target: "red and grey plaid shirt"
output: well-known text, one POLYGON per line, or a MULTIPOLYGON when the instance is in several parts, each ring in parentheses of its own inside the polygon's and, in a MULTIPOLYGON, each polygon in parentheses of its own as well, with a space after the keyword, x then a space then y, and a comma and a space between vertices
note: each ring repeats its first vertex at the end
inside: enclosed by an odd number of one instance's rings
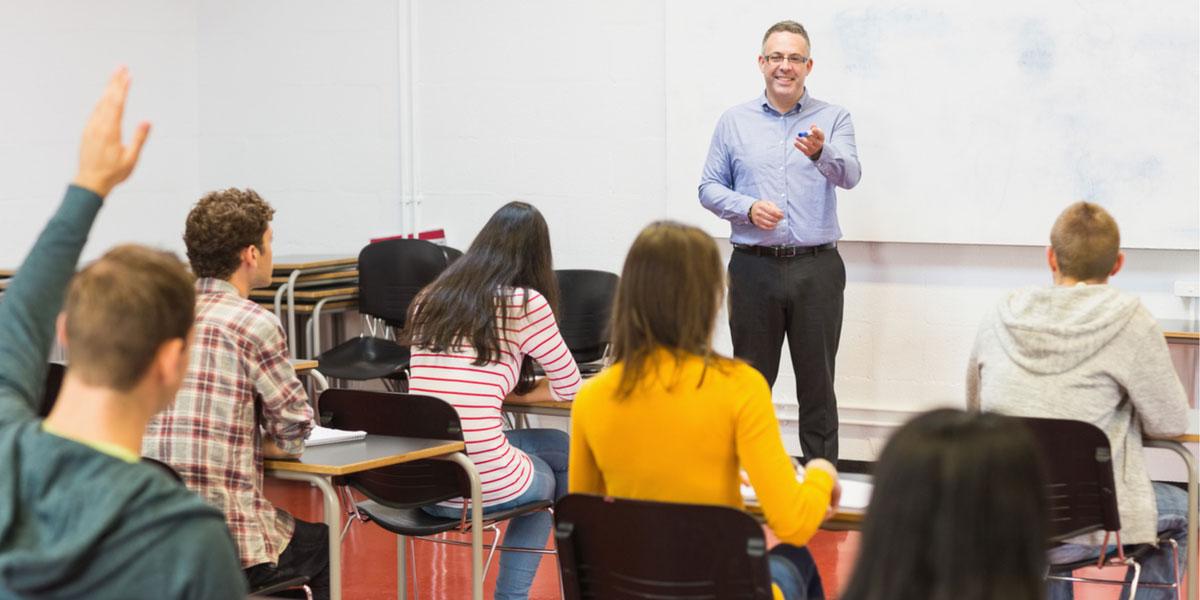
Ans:
POLYGON ((187 486, 224 513, 244 567, 276 562, 291 539, 295 524, 290 514, 273 506, 264 495, 261 436, 265 431, 284 451, 301 452, 314 417, 305 392, 290 363, 283 330, 276 316, 241 295, 231 283, 207 277, 197 282, 196 322, 187 375, 172 407, 156 416, 148 426, 143 443, 143 454, 169 464, 181 474, 187 486))

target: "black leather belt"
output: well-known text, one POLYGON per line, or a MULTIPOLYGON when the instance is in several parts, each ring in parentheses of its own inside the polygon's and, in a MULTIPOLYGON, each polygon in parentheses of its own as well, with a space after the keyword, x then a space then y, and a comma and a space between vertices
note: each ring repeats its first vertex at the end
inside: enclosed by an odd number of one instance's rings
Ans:
POLYGON ((779 258, 788 258, 810 254, 814 256, 821 251, 836 249, 838 243, 834 242, 830 242, 825 244, 813 246, 762 246, 735 244, 734 249, 741 252, 761 256, 767 256, 779 258))

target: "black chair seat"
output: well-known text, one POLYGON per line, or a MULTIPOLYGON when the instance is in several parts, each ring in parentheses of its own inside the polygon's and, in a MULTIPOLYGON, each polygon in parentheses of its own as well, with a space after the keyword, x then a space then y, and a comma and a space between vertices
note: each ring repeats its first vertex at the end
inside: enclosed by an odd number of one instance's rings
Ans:
MULTIPOLYGON (((405 536, 428 536, 456 529, 460 526, 460 518, 444 518, 430 515, 419 507, 403 508, 394 508, 369 500, 357 503, 358 510, 365 514, 373 521, 390 532, 405 536)), ((553 505, 551 501, 539 501, 500 511, 492 512, 485 515, 485 523, 510 519, 528 513, 549 508, 553 505)))
POLYGON ((387 339, 372 337, 358 337, 347 341, 321 354, 318 358, 318 371, 327 376, 341 379, 364 380, 394 376, 400 373, 408 365, 410 358, 410 349, 387 339))
POLYGON ((251 590, 251 594, 258 596, 271 596, 279 598, 305 598, 309 596, 302 589, 309 582, 309 578, 304 576, 298 576, 294 577, 288 577, 269 582, 251 590), (287 592, 293 590, 298 591, 296 595, 287 594, 287 592))

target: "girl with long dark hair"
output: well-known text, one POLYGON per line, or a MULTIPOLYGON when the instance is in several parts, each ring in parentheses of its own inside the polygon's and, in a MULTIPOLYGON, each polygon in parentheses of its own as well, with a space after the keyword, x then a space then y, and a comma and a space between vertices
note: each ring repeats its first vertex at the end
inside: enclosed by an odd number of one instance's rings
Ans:
POLYGON ((1041 600, 1045 592, 1047 506, 1044 478, 1036 444, 1020 422, 992 413, 970 413, 952 409, 938 409, 916 417, 893 434, 875 467, 874 488, 864 524, 861 548, 845 600, 1041 600))
MULTIPOLYGON (((558 330, 555 316, 558 294, 546 221, 532 205, 514 201, 499 209, 483 227, 465 254, 419 294, 410 310, 406 335, 413 346, 409 392, 440 397, 454 406, 461 418, 467 453, 480 471, 484 514, 542 500, 555 500, 566 493, 568 435, 552 428, 503 431, 502 404, 506 401, 572 400, 581 383, 579 371, 558 330), (540 364, 546 377, 534 378, 533 362, 540 364)), ((501 557, 495 599, 526 598, 540 559, 538 554, 503 552, 501 557)), ((510 520, 503 542, 508 547, 544 548, 552 524, 549 513, 540 511, 510 520)), ((469 501, 459 497, 425 509, 433 515, 459 517, 469 501)))

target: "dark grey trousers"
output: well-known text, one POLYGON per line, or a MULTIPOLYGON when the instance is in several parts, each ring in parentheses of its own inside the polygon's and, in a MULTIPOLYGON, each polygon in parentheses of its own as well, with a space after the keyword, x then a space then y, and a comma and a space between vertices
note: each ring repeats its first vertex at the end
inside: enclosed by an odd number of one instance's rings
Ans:
POLYGON ((729 319, 735 356, 748 362, 763 374, 772 387, 777 377, 783 340, 786 335, 796 380, 800 444, 805 458, 826 458, 836 464, 838 456, 838 416, 834 385, 835 363, 843 317, 843 297, 846 279, 844 262, 834 248, 783 258, 756 255, 735 249, 729 264, 729 319))

